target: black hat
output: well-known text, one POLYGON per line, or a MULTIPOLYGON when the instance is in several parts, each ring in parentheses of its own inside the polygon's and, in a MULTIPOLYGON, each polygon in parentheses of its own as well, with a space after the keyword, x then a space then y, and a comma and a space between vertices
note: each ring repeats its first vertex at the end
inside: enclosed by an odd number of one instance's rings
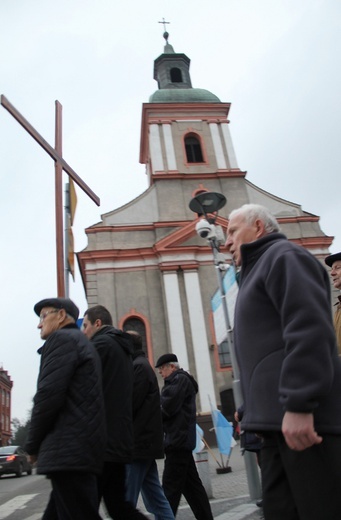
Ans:
POLYGON ((78 307, 74 304, 72 300, 65 298, 48 298, 42 300, 35 304, 34 309, 35 313, 39 316, 41 311, 44 307, 52 307, 56 309, 65 309, 66 313, 73 317, 76 322, 79 316, 79 311, 78 307))
POLYGON ((165 364, 170 363, 178 362, 177 356, 175 354, 169 353, 161 356, 157 361, 155 368, 157 368, 165 364))
POLYGON ((341 260, 341 252, 338 253, 330 255, 325 258, 325 263, 330 267, 332 267, 333 263, 338 260, 341 260))

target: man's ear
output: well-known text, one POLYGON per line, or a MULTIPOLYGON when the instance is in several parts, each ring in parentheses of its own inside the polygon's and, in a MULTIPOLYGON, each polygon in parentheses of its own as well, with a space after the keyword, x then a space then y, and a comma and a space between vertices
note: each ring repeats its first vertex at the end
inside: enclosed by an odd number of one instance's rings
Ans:
POLYGON ((96 319, 94 323, 94 324, 96 327, 97 328, 101 328, 103 324, 102 323, 101 319, 96 319))
POLYGON ((67 311, 66 313, 65 309, 59 309, 58 312, 58 316, 57 314, 59 322, 61 325, 67 318, 67 311))
POLYGON ((264 222, 260 219, 256 219, 254 223, 256 231, 256 237, 259 238, 260 238, 266 234, 265 231, 265 226, 264 222))

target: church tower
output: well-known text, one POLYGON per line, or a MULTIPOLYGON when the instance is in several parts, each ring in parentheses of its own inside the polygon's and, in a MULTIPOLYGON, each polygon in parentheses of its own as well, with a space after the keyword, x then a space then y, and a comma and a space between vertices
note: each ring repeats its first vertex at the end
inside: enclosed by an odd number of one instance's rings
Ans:
POLYGON ((204 414, 210 410, 208 395, 213 404, 222 405, 226 415, 233 413, 233 404, 229 410, 224 409, 224 397, 232 385, 230 360, 224 344, 217 344, 213 323, 211 299, 218 287, 210 245, 196 235, 195 226, 199 218, 189 208, 189 201, 199 193, 207 191, 223 193, 227 199, 227 204, 220 212, 217 222, 226 230, 228 213, 246 203, 257 203, 267 206, 277 218, 282 230, 290 240, 303 246, 323 262, 333 238, 324 235, 319 226, 319 217, 303 211, 300 206, 265 191, 246 180, 246 172, 239 170, 230 134, 228 118, 230 103, 221 102, 217 96, 207 90, 192 87, 190 72, 190 59, 184 54, 175 52, 165 32, 166 43, 163 53, 154 61, 154 75, 158 88, 143 105, 141 126, 140 163, 145 164, 149 183, 147 190, 131 202, 102 216, 102 221, 86 229, 89 245, 77 255, 89 306, 103 304, 111 311, 116 327, 139 330, 144 339, 144 347, 152 366, 160 355, 170 351, 176 354, 182 367, 197 379, 199 387, 198 411, 204 414))

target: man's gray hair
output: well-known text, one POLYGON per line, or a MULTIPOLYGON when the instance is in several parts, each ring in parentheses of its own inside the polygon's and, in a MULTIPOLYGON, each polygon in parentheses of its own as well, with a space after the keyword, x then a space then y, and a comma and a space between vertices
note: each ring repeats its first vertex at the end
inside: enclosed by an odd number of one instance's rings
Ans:
POLYGON ((179 362, 174 362, 172 361, 166 364, 166 365, 170 366, 173 365, 176 369, 180 369, 180 365, 179 362))
POLYGON ((264 206, 256 204, 246 204, 232 211, 229 216, 229 219, 238 215, 242 216, 247 224, 252 225, 257 219, 261 220, 264 224, 265 230, 267 234, 280 231, 280 229, 277 221, 273 214, 264 206))

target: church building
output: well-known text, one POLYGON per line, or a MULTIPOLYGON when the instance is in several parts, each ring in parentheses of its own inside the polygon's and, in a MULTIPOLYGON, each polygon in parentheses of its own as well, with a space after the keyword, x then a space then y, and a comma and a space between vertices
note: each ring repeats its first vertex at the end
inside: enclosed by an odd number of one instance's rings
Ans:
POLYGON ((307 249, 322 262, 329 251, 332 240, 321 231, 318 216, 302 210, 300 206, 265 191, 246 180, 246 172, 240 170, 232 143, 228 120, 230 103, 221 101, 213 92, 191 86, 190 60, 184 53, 176 53, 168 41, 166 32, 164 51, 154 62, 154 77, 158 88, 143 105, 140 144, 140 163, 145 165, 149 184, 147 190, 126 205, 102 215, 102 221, 86 229, 88 244, 77 256, 89 306, 101 304, 107 307, 113 316, 114 325, 125 330, 134 329, 142 334, 145 350, 152 367, 160 355, 171 352, 176 354, 181 366, 195 377, 199 385, 198 411, 203 414, 210 412, 210 403, 226 409, 226 396, 231 394, 232 381, 230 360, 226 352, 226 345, 218 344, 214 328, 211 300, 218 286, 211 248, 207 241, 196 234, 196 225, 200 217, 189 208, 190 199, 204 192, 215 192, 223 194, 228 202, 219 212, 217 222, 226 233, 228 214, 245 203, 257 203, 268 207, 278 220, 282 231, 289 239, 307 249))

